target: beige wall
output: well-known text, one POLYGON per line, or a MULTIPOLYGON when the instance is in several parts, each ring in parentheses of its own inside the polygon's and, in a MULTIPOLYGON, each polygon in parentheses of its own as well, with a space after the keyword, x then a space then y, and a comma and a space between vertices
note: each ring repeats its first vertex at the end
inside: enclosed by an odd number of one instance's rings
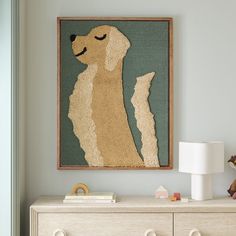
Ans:
MULTIPOLYGON (((236 96, 235 92, 236 84, 235 60, 236 50, 236 31, 234 30, 236 21, 236 0, 201 0, 197 1, 181 0, 128 0, 121 0, 117 1, 105 0, 27 0, 26 7, 26 31, 25 35, 26 53, 25 113, 26 125, 25 129, 26 183, 27 206, 40 195, 63 194, 68 192, 72 184, 79 181, 87 183, 93 190, 114 191, 120 194, 152 194, 161 183, 171 191, 179 191, 185 194, 190 194, 190 176, 178 173, 176 169, 178 161, 178 140, 224 140, 226 149, 226 161, 230 154, 236 154, 236 110, 235 106, 236 96), (174 154, 175 164, 175 170, 171 171, 56 171, 56 76, 57 72, 56 59, 56 16, 174 16, 174 55, 175 62, 174 77, 175 123, 174 136, 175 150, 174 154)), ((214 189, 216 194, 224 195, 229 184, 236 177, 235 173, 226 165, 226 172, 215 177, 214 189)))

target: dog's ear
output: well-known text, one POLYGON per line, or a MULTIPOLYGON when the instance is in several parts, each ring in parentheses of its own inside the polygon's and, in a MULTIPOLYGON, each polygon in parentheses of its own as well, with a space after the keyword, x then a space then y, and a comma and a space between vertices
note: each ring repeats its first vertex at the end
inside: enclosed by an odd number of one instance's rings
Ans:
POLYGON ((119 60, 123 58, 126 54, 127 51, 130 46, 130 43, 128 39, 119 31, 115 28, 111 28, 111 30, 109 34, 109 40, 108 44, 106 48, 106 55, 105 64, 105 68, 110 71, 114 70, 119 60))

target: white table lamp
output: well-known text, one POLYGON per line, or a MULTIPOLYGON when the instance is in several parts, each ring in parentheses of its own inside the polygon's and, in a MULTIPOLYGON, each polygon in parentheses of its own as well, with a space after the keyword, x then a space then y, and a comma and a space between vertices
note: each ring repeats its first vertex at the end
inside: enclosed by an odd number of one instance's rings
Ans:
POLYGON ((224 172, 224 142, 179 142, 179 172, 190 173, 191 175, 191 193, 192 199, 197 200, 203 200, 212 199, 212 174, 217 173, 224 172))

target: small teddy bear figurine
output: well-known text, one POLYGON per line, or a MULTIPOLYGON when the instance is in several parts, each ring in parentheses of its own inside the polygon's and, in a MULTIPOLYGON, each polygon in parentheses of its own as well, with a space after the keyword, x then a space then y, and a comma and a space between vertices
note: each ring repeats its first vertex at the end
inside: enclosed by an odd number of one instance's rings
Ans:
MULTIPOLYGON (((231 183, 229 190, 228 188, 228 192, 233 199, 236 199, 236 179, 235 179, 232 184, 231 183)), ((232 168, 236 169, 236 155, 232 156, 231 157, 228 161, 230 165, 232 168)))
POLYGON ((231 157, 228 161, 231 167, 235 169, 236 169, 236 155, 232 156, 231 157))

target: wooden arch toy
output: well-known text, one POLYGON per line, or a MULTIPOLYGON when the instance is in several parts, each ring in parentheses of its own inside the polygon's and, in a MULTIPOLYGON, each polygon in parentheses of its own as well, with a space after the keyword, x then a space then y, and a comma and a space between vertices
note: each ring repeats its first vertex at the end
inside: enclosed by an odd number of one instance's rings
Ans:
POLYGON ((82 190, 84 194, 88 194, 89 193, 89 189, 87 185, 82 183, 78 183, 76 184, 72 187, 71 194, 75 194, 79 191, 77 190, 82 190))

